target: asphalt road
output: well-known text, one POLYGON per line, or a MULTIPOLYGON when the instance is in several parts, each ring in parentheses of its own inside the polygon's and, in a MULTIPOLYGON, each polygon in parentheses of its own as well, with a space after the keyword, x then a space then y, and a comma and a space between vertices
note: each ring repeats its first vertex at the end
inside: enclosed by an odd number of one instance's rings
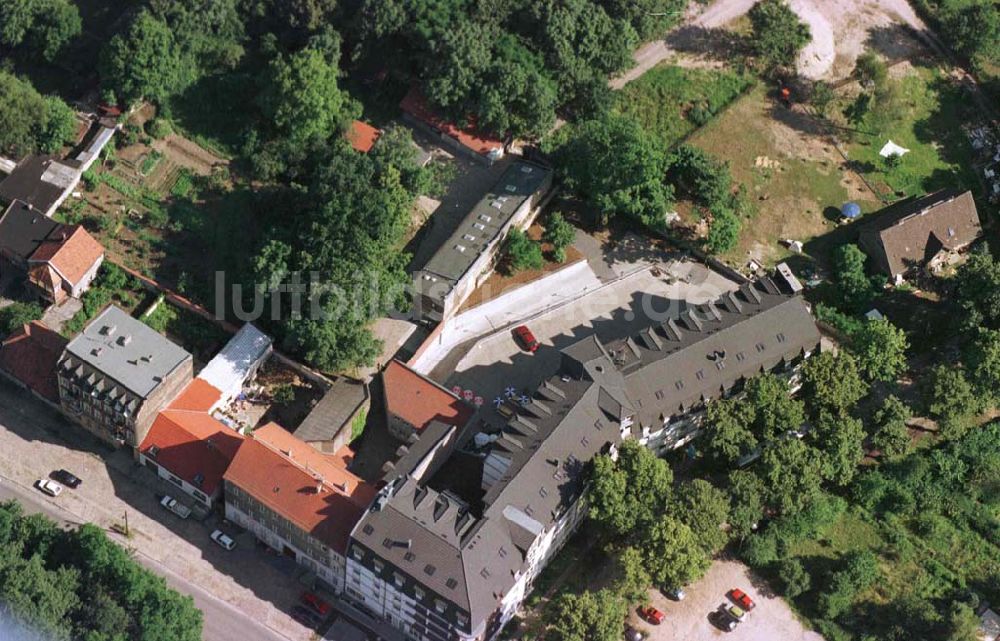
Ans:
MULTIPOLYGON (((148 569, 163 577, 173 589, 193 597, 195 604, 204 614, 203 641, 288 641, 285 637, 247 617, 242 612, 152 560, 137 553, 136 559, 148 569)), ((16 500, 23 505, 26 512, 44 514, 61 524, 76 527, 82 523, 34 490, 28 490, 4 478, 0 478, 0 500, 16 500)))

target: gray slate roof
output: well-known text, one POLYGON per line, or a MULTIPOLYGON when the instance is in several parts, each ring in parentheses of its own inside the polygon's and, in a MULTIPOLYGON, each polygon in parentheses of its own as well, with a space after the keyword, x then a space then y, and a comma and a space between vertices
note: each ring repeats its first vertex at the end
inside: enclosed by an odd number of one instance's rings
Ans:
POLYGON ((0 218, 0 251, 8 253, 26 261, 44 241, 51 234, 60 226, 57 222, 47 217, 40 211, 30 209, 23 201, 13 201, 0 218))
POLYGON ((957 249, 969 244, 982 234, 981 224, 974 200, 970 191, 942 190, 917 198, 910 198, 889 206, 873 216, 873 220, 861 227, 859 241, 862 247, 872 258, 879 270, 892 276, 903 274, 913 267, 924 264, 942 249, 957 249))
POLYGON ((78 361, 84 362, 141 398, 146 398, 169 374, 186 361, 192 358, 190 354, 140 321, 133 318, 119 308, 111 305, 100 314, 66 347, 66 353, 78 361))
POLYGON ((43 212, 47 211, 60 199, 67 188, 72 182, 72 168, 55 156, 49 155, 31 155, 21 161, 14 170, 0 182, 0 201, 9 202, 20 200, 33 206, 43 212))
POLYGON ((416 479, 403 477, 385 490, 385 499, 362 519, 352 535, 397 566, 410 554, 410 566, 418 570, 430 562, 459 583, 450 589, 441 579, 416 572, 409 575, 471 614, 473 630, 496 609, 499 597, 510 589, 537 534, 554 523, 579 498, 586 463, 623 437, 622 421, 628 417, 639 419, 627 431, 637 431, 642 424, 657 428, 665 417, 690 409, 704 399, 717 397, 742 377, 749 377, 819 346, 820 335, 803 299, 786 294, 795 285, 766 278, 706 305, 694 307, 675 320, 643 330, 639 335, 604 344, 591 335, 564 349, 560 372, 544 382, 494 443, 490 456, 505 460, 506 470, 485 493, 481 517, 476 519, 463 509, 445 509, 435 518, 412 504, 421 484, 416 479), (405 548, 373 546, 387 537, 409 541, 405 548))
POLYGON ((342 378, 336 380, 295 431, 294 435, 301 440, 311 442, 332 440, 340 430, 368 400, 367 385, 342 378))

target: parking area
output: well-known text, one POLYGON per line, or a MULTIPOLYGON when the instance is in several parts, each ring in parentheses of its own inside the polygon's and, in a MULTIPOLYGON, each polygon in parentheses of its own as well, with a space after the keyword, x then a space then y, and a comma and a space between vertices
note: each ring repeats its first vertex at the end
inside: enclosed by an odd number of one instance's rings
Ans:
POLYGON ((682 602, 671 601, 656 590, 649 590, 650 604, 665 614, 662 624, 652 625, 640 618, 635 610, 630 613, 628 623, 645 634, 649 641, 705 641, 723 638, 735 641, 824 641, 819 634, 806 628, 797 618, 785 601, 771 593, 767 586, 751 576, 746 566, 735 561, 718 560, 712 566, 704 578, 685 588, 686 596, 682 602), (742 589, 757 605, 733 631, 725 632, 715 627, 709 620, 709 615, 724 603, 731 605, 726 595, 733 588, 742 589))
MULTIPOLYGON (((187 497, 134 461, 126 450, 113 450, 91 438, 64 417, 6 381, 0 379, 0 448, 5 454, 0 460, 0 475, 5 485, 15 484, 71 513, 81 522, 92 522, 111 532, 123 532, 127 518, 129 536, 115 538, 144 557, 154 560, 189 584, 193 584, 292 641, 311 639, 314 631, 293 620, 289 615, 303 589, 303 569, 291 560, 257 543, 252 535, 224 522, 218 511, 200 518, 181 519, 159 505, 159 497, 167 492, 184 501, 187 497), (45 478, 56 469, 66 469, 84 481, 78 489, 65 489, 58 498, 50 499, 31 487, 37 479, 45 478), (234 550, 225 550, 208 537, 217 527, 232 535, 237 544, 234 550)), ((214 621, 206 620, 206 639, 226 638, 225 630, 209 636, 214 621)))
POLYGON ((489 334, 471 346, 450 373, 437 370, 432 375, 446 381, 447 387, 460 386, 490 401, 510 387, 530 391, 558 369, 559 350, 592 333, 605 340, 627 336, 655 322, 661 322, 680 313, 690 304, 700 304, 738 286, 734 283, 700 264, 687 260, 676 260, 669 263, 650 266, 615 281, 602 285, 575 300, 529 319, 526 323, 541 345, 537 352, 529 354, 516 342, 509 328, 489 334))

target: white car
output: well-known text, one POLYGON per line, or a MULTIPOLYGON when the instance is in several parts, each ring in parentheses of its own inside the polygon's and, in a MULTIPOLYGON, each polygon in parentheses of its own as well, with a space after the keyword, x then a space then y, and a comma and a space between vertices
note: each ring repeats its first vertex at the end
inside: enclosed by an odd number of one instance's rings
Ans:
POLYGON ((220 530, 215 530, 210 535, 211 539, 219 545, 227 550, 231 550, 235 548, 236 542, 230 537, 220 530))
POLYGON ((58 497, 64 489, 62 485, 50 479, 39 479, 36 483, 36 487, 43 492, 53 497, 58 497))

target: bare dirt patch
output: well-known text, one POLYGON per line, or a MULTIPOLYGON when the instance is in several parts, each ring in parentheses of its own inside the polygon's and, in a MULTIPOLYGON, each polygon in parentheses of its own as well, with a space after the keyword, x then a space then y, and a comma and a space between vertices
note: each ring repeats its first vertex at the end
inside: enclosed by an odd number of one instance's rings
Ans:
POLYGON ((161 153, 173 162, 188 169, 197 175, 206 176, 210 175, 215 167, 228 165, 228 161, 215 155, 193 142, 179 135, 171 134, 160 140, 153 142, 152 147, 161 153))

